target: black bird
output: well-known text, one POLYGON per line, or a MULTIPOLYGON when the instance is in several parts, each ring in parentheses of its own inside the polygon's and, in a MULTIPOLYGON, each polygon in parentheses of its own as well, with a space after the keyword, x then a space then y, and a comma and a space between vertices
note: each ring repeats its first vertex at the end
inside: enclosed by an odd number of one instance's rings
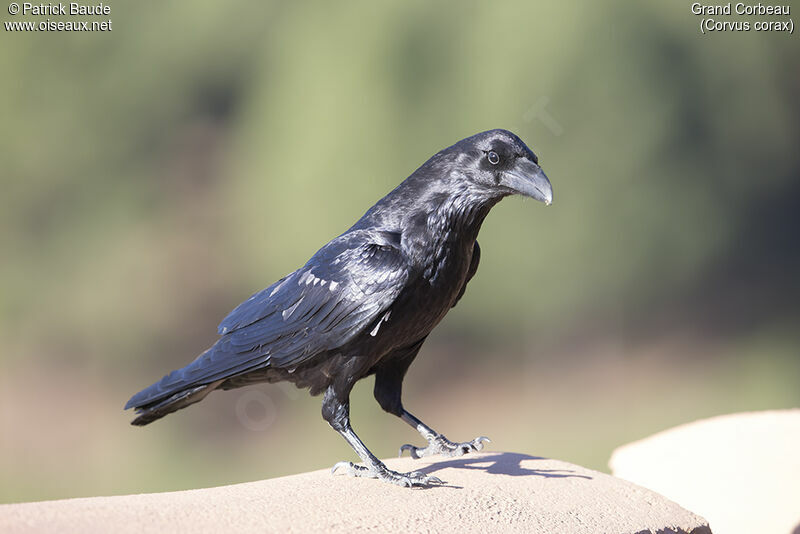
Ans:
POLYGON ((539 165, 537 156, 512 132, 497 129, 473 135, 437 153, 363 215, 351 228, 322 247, 305 265, 239 304, 218 326, 219 341, 184 368, 174 371, 132 397, 124 408, 137 408, 133 425, 144 425, 199 401, 216 389, 226 390, 260 382, 289 381, 315 395, 323 393, 322 416, 350 444, 365 465, 340 462, 332 470, 343 466, 349 475, 376 478, 406 486, 442 483, 439 479, 418 472, 402 473, 391 471, 371 453, 349 425, 349 395, 357 380, 375 374, 374 396, 382 408, 417 429, 429 444, 423 449, 404 444, 414 458, 435 454, 460 455, 483 448, 484 436, 465 443, 453 443, 402 408, 401 392, 404 375, 431 331, 458 302, 478 267, 480 250, 476 240, 480 227, 491 208, 507 195, 520 194, 550 204, 552 200, 552 187, 539 165))

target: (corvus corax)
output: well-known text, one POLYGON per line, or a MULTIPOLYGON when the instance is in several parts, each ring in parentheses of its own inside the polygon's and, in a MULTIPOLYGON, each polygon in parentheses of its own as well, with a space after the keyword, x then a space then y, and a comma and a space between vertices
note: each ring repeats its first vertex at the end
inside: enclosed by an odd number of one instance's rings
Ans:
POLYGON ((553 190, 534 153, 514 134, 505 130, 491 130, 468 137, 434 155, 401 184, 371 207, 351 228, 322 247, 304 266, 255 294, 232 311, 218 326, 219 340, 187 366, 169 374, 131 398, 125 407, 138 409, 133 425, 144 425, 198 401, 216 389, 230 389, 260 382, 289 381, 315 395, 323 393, 322 417, 343 436, 366 465, 344 462, 337 463, 352 475, 376 478, 406 486, 440 483, 439 479, 418 472, 402 473, 391 471, 368 450, 349 425, 349 394, 357 380, 375 374, 374 394, 381 407, 417 429, 429 444, 423 449, 404 444, 414 458, 433 454, 458 455, 483 448, 484 436, 465 443, 453 443, 405 410, 400 399, 404 375, 431 331, 458 302, 478 267, 480 251, 476 238, 488 211, 503 198, 517 193, 550 204, 553 190))

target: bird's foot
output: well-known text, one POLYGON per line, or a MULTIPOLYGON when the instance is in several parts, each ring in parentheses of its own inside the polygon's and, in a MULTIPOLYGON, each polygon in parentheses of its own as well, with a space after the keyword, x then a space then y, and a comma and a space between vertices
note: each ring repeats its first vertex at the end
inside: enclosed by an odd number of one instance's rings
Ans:
POLYGON ((437 454, 450 457, 455 456, 461 456, 468 453, 482 450, 485 442, 492 442, 489 438, 484 436, 480 436, 469 442, 455 443, 450 441, 441 434, 438 434, 428 439, 429 445, 424 448, 419 448, 409 444, 402 445, 398 454, 401 456, 405 450, 409 451, 412 458, 416 459, 437 454))
POLYGON ((406 473, 401 473, 390 470, 382 464, 374 467, 367 467, 355 464, 351 462, 342 461, 334 465, 331 472, 334 473, 339 469, 343 469, 347 475, 355 477, 375 478, 390 483, 406 487, 421 486, 427 486, 437 484, 444 484, 442 480, 434 476, 429 476, 417 471, 406 473))

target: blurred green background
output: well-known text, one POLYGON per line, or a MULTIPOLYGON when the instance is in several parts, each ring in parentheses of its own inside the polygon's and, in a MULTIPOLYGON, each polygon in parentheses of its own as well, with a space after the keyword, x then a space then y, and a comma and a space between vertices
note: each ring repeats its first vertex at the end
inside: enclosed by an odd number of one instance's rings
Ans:
MULTIPOLYGON (((800 406, 800 50, 795 35, 755 32, 702 35, 687 2, 517 2, 288 3, 231 1, 113 2, 111 33, 0 33, 0 161, 2 165, 0 228, 0 502, 170 490, 233 483, 321 468, 356 456, 319 416, 320 400, 283 384, 216 393, 199 405, 142 429, 131 427, 122 407, 130 395, 190 360, 215 340, 216 324, 238 302, 297 267, 436 151, 482 129, 509 128, 534 148, 555 188, 553 207, 511 198, 495 208, 481 231, 482 264, 465 297, 431 337, 406 379, 405 404, 410 410, 454 440, 490 435, 492 448, 555 457, 603 470, 614 447, 674 425, 721 413, 800 406)), ((354 427, 378 456, 393 456, 401 443, 422 441, 415 431, 376 406, 368 378, 356 388, 351 406, 354 427)), ((8 15, 4 5, 2 21, 46 19, 8 15)))

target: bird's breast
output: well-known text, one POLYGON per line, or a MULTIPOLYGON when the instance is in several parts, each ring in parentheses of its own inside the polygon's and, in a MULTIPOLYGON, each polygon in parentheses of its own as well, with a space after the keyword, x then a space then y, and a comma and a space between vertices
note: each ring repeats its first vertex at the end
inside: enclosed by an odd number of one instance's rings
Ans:
POLYGON ((416 341, 428 335, 431 331, 444 317, 452 307, 466 279, 472 256, 472 245, 461 245, 457 243, 449 243, 431 251, 417 267, 415 275, 391 307, 391 317, 381 329, 387 338, 392 342, 404 343, 416 341))

